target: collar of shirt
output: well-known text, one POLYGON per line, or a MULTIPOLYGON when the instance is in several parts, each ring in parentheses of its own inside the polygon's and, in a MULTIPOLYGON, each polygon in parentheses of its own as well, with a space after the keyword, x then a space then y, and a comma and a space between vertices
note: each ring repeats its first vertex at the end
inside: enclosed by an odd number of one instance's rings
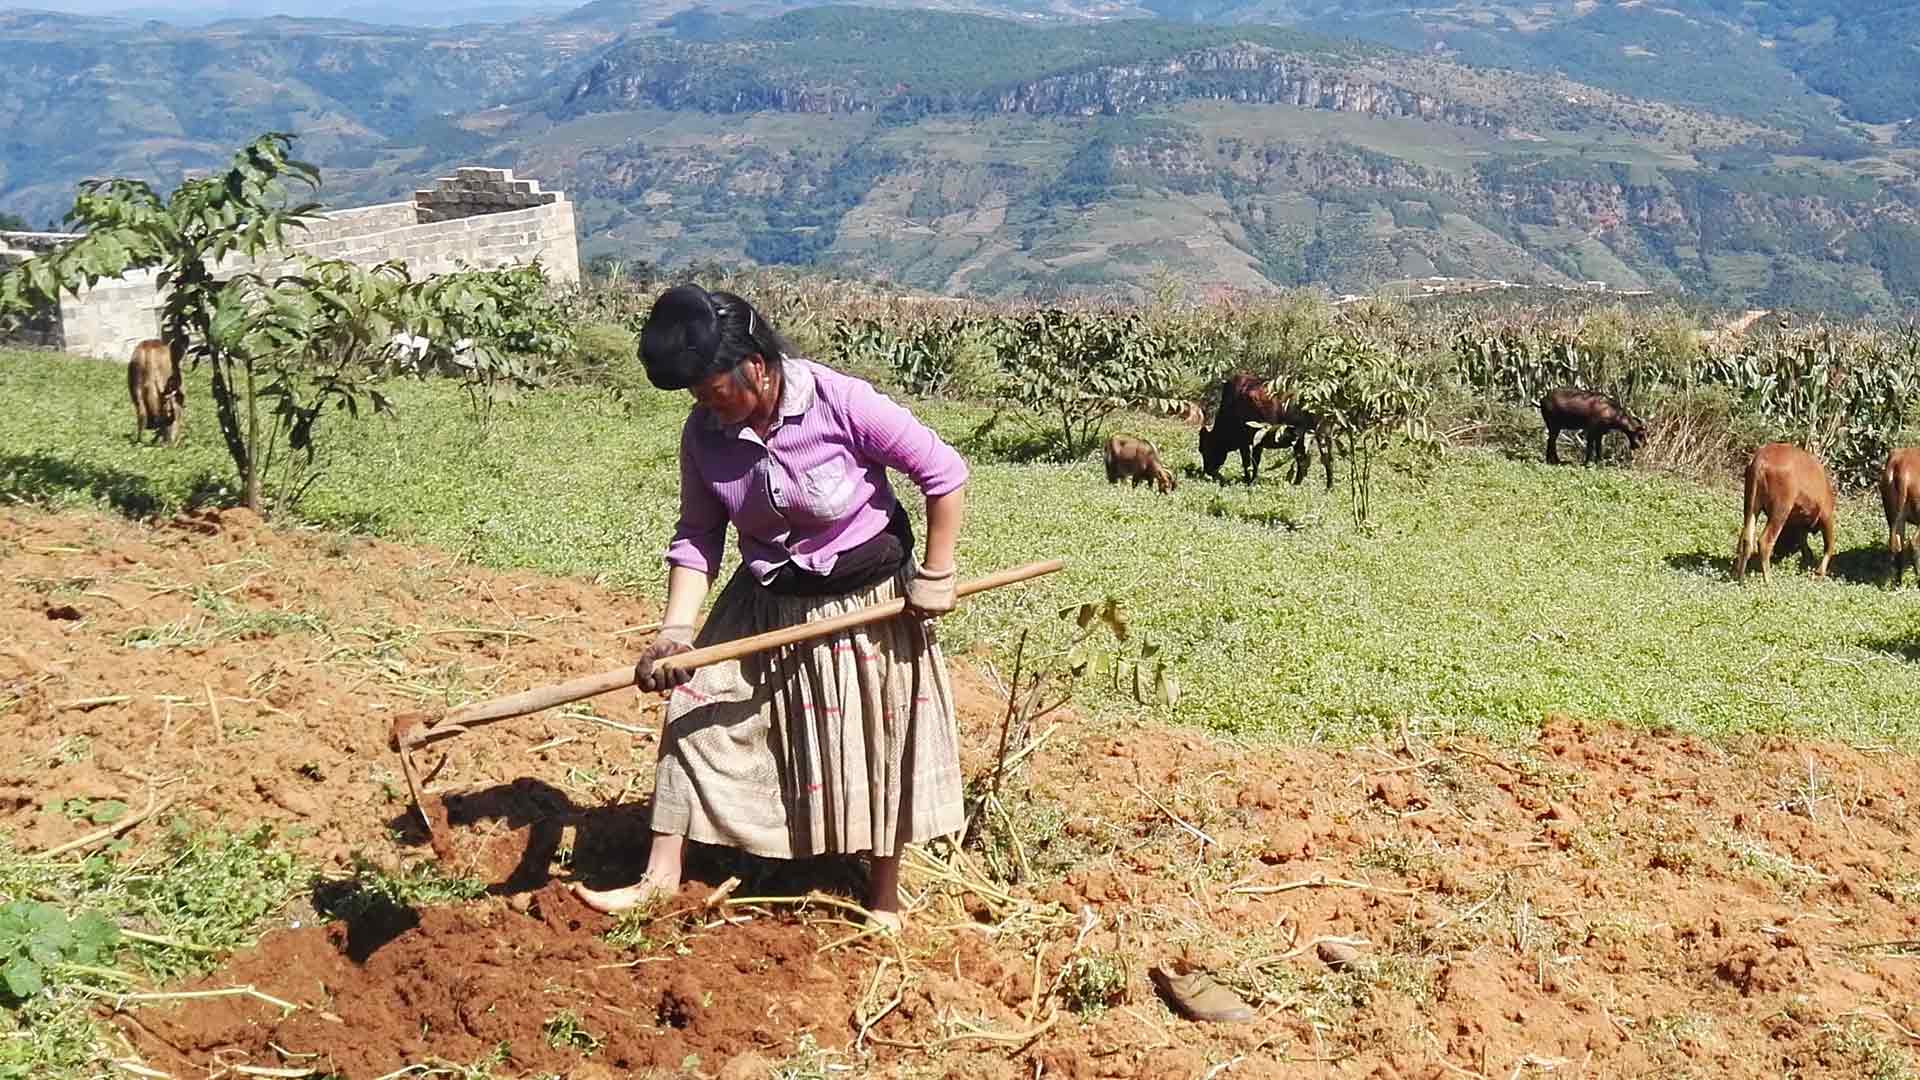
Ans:
MULTIPOLYGON (((778 412, 769 431, 769 436, 782 427, 786 419, 804 414, 815 398, 815 378, 808 361, 798 357, 785 357, 781 369, 782 388, 778 412)), ((707 418, 708 427, 730 437, 765 444, 748 422, 732 425, 723 424, 709 412, 707 418)))

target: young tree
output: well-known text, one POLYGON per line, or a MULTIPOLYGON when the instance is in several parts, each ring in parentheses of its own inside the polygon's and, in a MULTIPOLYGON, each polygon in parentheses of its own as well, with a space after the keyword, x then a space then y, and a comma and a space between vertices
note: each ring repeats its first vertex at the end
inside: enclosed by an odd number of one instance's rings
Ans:
POLYGON ((246 507, 265 513, 257 448, 261 443, 258 411, 253 406, 256 384, 255 353, 232 350, 233 336, 212 333, 216 317, 233 318, 243 290, 229 289, 216 277, 223 261, 234 256, 253 259, 285 249, 285 230, 299 227, 318 210, 317 204, 289 204, 283 181, 294 180, 318 188, 318 169, 289 156, 292 134, 266 133, 236 153, 228 167, 217 175, 186 180, 164 200, 146 182, 121 178, 85 181, 64 222, 85 234, 55 251, 25 261, 0 278, 0 313, 20 314, 57 301, 61 291, 73 293, 135 270, 158 269, 156 284, 163 291, 162 336, 184 346, 187 356, 210 367, 217 422, 241 481, 246 507))
POLYGON ((1183 342, 1165 338, 1138 312, 1086 312, 1042 308, 1011 323, 1002 346, 1003 377, 997 391, 1002 399, 1023 408, 1029 420, 1052 428, 1061 456, 1076 457, 1099 444, 1104 420, 1123 408, 1143 408, 1164 411, 1174 406, 1173 382, 1186 351, 1183 342))
POLYGON ((1365 529, 1370 524, 1373 466, 1396 436, 1430 462, 1440 449, 1428 426, 1426 417, 1435 393, 1433 372, 1424 366, 1412 343, 1385 340, 1378 329, 1352 327, 1322 337, 1309 348, 1302 370, 1289 387, 1285 378, 1273 384, 1275 394, 1294 397, 1300 407, 1323 417, 1337 454, 1349 462, 1349 486, 1355 523, 1365 529))
POLYGON ((413 279, 398 259, 370 268, 339 260, 274 259, 285 250, 285 229, 302 228, 317 206, 288 204, 283 179, 318 187, 318 171, 287 156, 291 136, 271 132, 240 151, 225 173, 185 182, 165 201, 141 181, 118 179, 85 183, 67 220, 84 228, 82 237, 0 275, 0 320, 30 314, 58 298, 135 269, 158 268, 164 336, 210 370, 217 419, 249 509, 266 514, 271 483, 277 510, 291 506, 314 479, 314 427, 328 406, 357 417, 363 397, 379 413, 390 407, 371 382, 387 375, 444 368, 457 371, 476 401, 490 401, 497 385, 537 386, 546 376, 546 362, 573 348, 570 329, 548 292, 548 281, 539 263, 413 279), (238 256, 266 266, 240 272, 228 261, 238 256))
POLYGON ((406 328, 407 293, 420 287, 409 280, 405 264, 394 260, 369 268, 338 260, 303 260, 300 270, 271 280, 257 273, 238 274, 218 290, 210 329, 212 346, 248 372, 246 452, 259 484, 272 492, 274 510, 291 508, 319 474, 315 469, 315 428, 328 404, 357 418, 363 395, 376 412, 392 412, 387 399, 367 382, 399 370, 421 371, 418 361, 394 347, 393 338, 406 328))

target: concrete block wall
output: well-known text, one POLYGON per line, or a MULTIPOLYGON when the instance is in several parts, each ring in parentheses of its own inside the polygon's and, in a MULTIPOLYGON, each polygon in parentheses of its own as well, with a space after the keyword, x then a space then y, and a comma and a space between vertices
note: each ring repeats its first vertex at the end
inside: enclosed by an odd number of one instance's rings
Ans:
MULTIPOLYGON (((309 222, 306 230, 290 230, 287 239, 294 252, 318 258, 339 259, 370 266, 393 259, 402 259, 415 279, 464 269, 492 269, 540 260, 551 282, 570 285, 580 279, 576 224, 572 204, 560 192, 540 191, 537 181, 516 179, 510 170, 463 167, 408 201, 330 211, 309 222)), ((78 298, 63 296, 57 318, 10 338, 10 343, 46 345, 77 354, 124 361, 138 341, 158 335, 162 297, 149 270, 97 285, 78 298)), ((73 238, 70 234, 28 234, 0 233, 0 262, 19 260, 73 238)), ((253 269, 270 275, 294 266, 281 260, 258 265, 247 260, 229 259, 218 269, 221 276, 253 269)))
POLYGON ((137 342, 159 336, 163 294, 156 288, 154 271, 136 271, 115 280, 101 282, 78 297, 63 293, 60 304, 61 348, 68 353, 125 361, 137 342))

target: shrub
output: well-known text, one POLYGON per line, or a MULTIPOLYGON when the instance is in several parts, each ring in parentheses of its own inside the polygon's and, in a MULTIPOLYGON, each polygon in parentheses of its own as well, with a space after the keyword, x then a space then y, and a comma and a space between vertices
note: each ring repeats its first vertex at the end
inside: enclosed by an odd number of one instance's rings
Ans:
POLYGON ((1011 323, 1003 355, 1004 378, 998 395, 1050 430, 1060 455, 1070 458, 1084 453, 1099 442, 1103 420, 1121 408, 1144 408, 1167 411, 1177 407, 1171 396, 1177 364, 1171 343, 1138 312, 1087 312, 1041 308, 1011 323))
POLYGON ((646 378, 637 351, 637 335, 617 322, 590 322, 579 326, 574 330, 572 352, 556 374, 560 380, 603 386, 611 390, 617 398, 651 392, 653 388, 646 378))

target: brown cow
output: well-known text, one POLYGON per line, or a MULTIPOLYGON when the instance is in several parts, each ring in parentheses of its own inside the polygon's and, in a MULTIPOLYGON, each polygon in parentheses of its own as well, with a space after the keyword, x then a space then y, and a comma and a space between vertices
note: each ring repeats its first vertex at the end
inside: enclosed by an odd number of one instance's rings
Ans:
POLYGON ((1637 449, 1646 439, 1645 425, 1630 413, 1618 400, 1596 392, 1573 389, 1556 389, 1545 394, 1538 404, 1547 433, 1546 460, 1549 464, 1561 464, 1557 451, 1558 439, 1564 429, 1583 433, 1586 441, 1584 464, 1597 464, 1600 458, 1602 439, 1609 430, 1618 430, 1626 435, 1630 449, 1637 449))
POLYGON ((1143 480, 1150 480, 1158 491, 1164 494, 1176 490, 1177 481, 1161 462, 1154 447, 1148 442, 1130 436, 1115 434, 1108 439, 1105 446, 1106 475, 1110 485, 1128 477, 1136 488, 1143 480))
POLYGON ((1301 484, 1310 468, 1306 440, 1311 435, 1318 445, 1328 491, 1333 487, 1332 447, 1321 417, 1274 398, 1259 378, 1241 371, 1222 381, 1219 405, 1211 426, 1199 429, 1199 444, 1204 475, 1224 484, 1219 471, 1230 451, 1239 450, 1246 484, 1256 483, 1262 449, 1294 447, 1294 467, 1291 483, 1301 484), (1265 424, 1268 428, 1259 439, 1247 425, 1250 421, 1265 424))
POLYGON ((1795 445, 1775 442, 1758 447, 1745 470, 1742 521, 1736 547, 1733 579, 1743 581, 1747 560, 1757 552, 1764 580, 1770 582, 1770 567, 1777 541, 1785 537, 1788 551, 1799 549, 1808 561, 1813 557, 1805 545, 1815 527, 1824 534, 1825 550, 1815 574, 1824 578, 1835 550, 1835 493, 1827 472, 1817 459, 1795 445), (1763 514, 1768 520, 1762 535, 1759 522, 1763 514))
POLYGON ((175 443, 184 420, 185 398, 179 351, 159 339, 146 339, 136 345, 129 362, 127 378, 129 395, 134 409, 136 422, 134 441, 139 444, 147 430, 159 430, 159 440, 170 446, 175 443))
POLYGON ((1879 488, 1889 533, 1888 548, 1893 560, 1893 587, 1898 587, 1907 562, 1913 562, 1916 577, 1920 577, 1920 552, 1906 541, 1905 530, 1909 519, 1920 520, 1920 448, 1895 449, 1889 456, 1879 478, 1879 488))

